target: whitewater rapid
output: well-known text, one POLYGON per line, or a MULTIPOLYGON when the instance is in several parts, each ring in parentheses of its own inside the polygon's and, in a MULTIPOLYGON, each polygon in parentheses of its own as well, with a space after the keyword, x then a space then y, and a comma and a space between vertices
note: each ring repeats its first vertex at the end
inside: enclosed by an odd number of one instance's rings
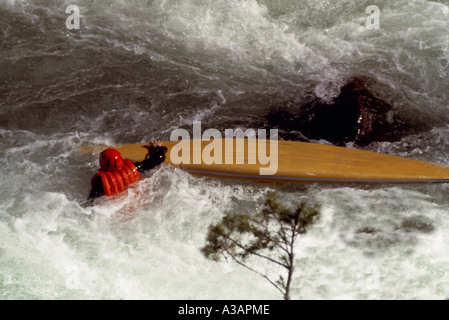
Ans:
POLYGON ((268 282, 234 263, 207 261, 201 254, 208 226, 219 221, 225 212, 234 210, 252 212, 259 209, 267 192, 276 192, 284 203, 292 206, 306 200, 322 204, 322 218, 299 242, 291 299, 447 299, 449 290, 448 217, 449 213, 448 186, 277 185, 194 177, 184 172, 163 166, 152 170, 124 196, 89 207, 82 206, 88 195, 90 179, 98 168, 97 157, 77 153, 77 146, 89 144, 107 145, 168 139, 174 128, 190 129, 194 120, 209 128, 250 128, 275 107, 287 104, 293 110, 314 95, 327 101, 337 96, 348 77, 364 75, 376 80, 368 89, 391 105, 411 125, 423 121, 431 128, 394 142, 374 142, 365 149, 449 165, 449 133, 449 9, 446 1, 336 1, 176 0, 52 1, 0 0, 0 260, 0 299, 282 299, 268 282), (80 30, 68 30, 65 24, 69 4, 80 7, 80 30), (380 29, 366 29, 367 7, 375 4, 380 10, 380 29))

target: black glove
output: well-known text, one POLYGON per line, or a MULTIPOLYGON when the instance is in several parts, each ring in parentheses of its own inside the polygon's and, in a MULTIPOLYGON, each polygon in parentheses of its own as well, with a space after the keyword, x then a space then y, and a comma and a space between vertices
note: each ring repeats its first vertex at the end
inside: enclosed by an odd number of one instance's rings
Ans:
POLYGON ((167 151, 167 147, 154 144, 150 146, 144 146, 148 149, 148 153, 146 156, 144 161, 135 163, 136 168, 140 171, 145 171, 149 170, 162 163, 165 161, 165 155, 167 151))

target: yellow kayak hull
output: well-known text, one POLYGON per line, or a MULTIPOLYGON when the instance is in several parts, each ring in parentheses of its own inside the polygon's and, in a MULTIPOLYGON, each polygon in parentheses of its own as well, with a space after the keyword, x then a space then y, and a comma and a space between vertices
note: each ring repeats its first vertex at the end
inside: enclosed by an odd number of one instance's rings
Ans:
MULTIPOLYGON (((279 141, 276 150, 276 173, 267 175, 261 173, 261 168, 268 168, 268 163, 261 164, 257 157, 259 145, 257 139, 255 144, 248 144, 248 139, 235 139, 228 145, 224 138, 214 142, 216 147, 211 149, 210 141, 193 140, 183 141, 188 147, 179 152, 180 141, 163 141, 162 144, 168 148, 164 164, 175 166, 195 175, 206 176, 276 182, 313 183, 396 183, 400 184, 413 183, 444 183, 449 182, 449 167, 427 162, 374 152, 320 144, 288 141, 279 141), (210 160, 205 162, 204 158, 221 153, 221 161, 216 156, 214 163, 209 164, 210 160), (190 160, 178 164, 180 155, 186 156, 187 152, 190 160), (232 163, 226 163, 228 159, 233 159, 232 163)), ((110 146, 121 152, 124 158, 128 158, 134 162, 144 160, 147 150, 142 146, 146 143, 110 146)), ((97 156, 107 146, 81 146, 78 151, 97 156)), ((273 159, 275 155, 270 154, 269 141, 268 139, 265 152, 273 159)))

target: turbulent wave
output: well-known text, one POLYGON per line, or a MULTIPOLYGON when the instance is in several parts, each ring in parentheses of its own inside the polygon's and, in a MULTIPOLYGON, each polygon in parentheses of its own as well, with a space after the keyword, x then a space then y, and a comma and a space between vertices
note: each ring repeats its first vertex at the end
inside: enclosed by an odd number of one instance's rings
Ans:
POLYGON ((199 252, 208 225, 218 220, 226 210, 256 210, 267 191, 275 191, 290 205, 304 198, 319 201, 323 207, 323 220, 305 237, 298 254, 292 298, 388 298, 448 298, 446 244, 448 204, 445 186, 398 187, 280 186, 197 178, 169 168, 154 169, 127 196, 89 208, 83 208, 91 177, 97 169, 97 159, 76 153, 75 147, 85 144, 137 143, 155 139, 167 140, 173 128, 191 129, 192 121, 201 120, 204 128, 250 127, 261 122, 270 109, 289 101, 291 108, 298 108, 313 96, 329 101, 336 97, 348 79, 364 75, 375 80, 369 88, 373 94, 392 105, 395 112, 412 125, 420 120, 433 129, 392 142, 378 141, 366 147, 371 150, 448 164, 449 8, 446 1, 252 0, 102 0, 54 1, 0 0, 0 179, 0 297, 7 299, 110 299, 241 299, 277 299, 276 291, 254 275, 231 264, 217 264, 205 260, 199 252), (80 7, 80 30, 69 30, 65 26, 67 5, 80 7), (375 4, 380 10, 380 29, 366 29, 367 7, 375 4), (405 227, 411 222, 431 229, 405 227))

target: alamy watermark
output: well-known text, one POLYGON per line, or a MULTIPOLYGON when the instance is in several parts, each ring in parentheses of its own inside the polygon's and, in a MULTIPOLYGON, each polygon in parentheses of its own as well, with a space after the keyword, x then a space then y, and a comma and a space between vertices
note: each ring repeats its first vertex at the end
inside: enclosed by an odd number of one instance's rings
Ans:
POLYGON ((65 283, 67 289, 74 290, 80 289, 81 280, 79 267, 75 265, 67 265, 65 269, 66 273, 68 273, 68 276, 65 283))
MULTIPOLYGON (((67 18, 65 24, 66 24, 66 28, 70 30, 75 29, 80 29, 80 10, 78 6, 74 5, 67 6, 65 13, 70 14, 67 18)), ((374 5, 369 5, 366 9, 366 13, 371 15, 366 18, 366 22, 365 24, 367 29, 380 29, 380 10, 378 6, 374 5)))
POLYGON ((365 286, 368 291, 372 291, 379 290, 380 288, 380 268, 376 265, 369 265, 365 270, 365 286))
POLYGON ((366 18, 366 28, 369 29, 379 29, 380 27, 380 9, 375 5, 371 5, 366 8, 366 13, 370 14, 371 15, 366 18))
POLYGON ((199 164, 203 163, 207 165, 218 164, 245 164, 245 154, 247 164, 259 164, 259 175, 275 175, 278 169, 278 129, 270 129, 270 137, 268 140, 266 129, 247 129, 226 129, 224 135, 224 142, 222 133, 216 129, 207 129, 202 134, 201 121, 193 121, 193 139, 191 139, 189 132, 185 129, 176 129, 171 132, 170 141, 177 141, 181 138, 180 142, 171 148, 170 155, 171 162, 177 165, 182 164, 199 164), (202 147, 202 141, 210 141, 206 146, 202 147), (245 151, 245 144, 247 147, 245 151))
POLYGON ((78 6, 74 5, 69 5, 66 9, 65 13, 70 14, 67 18, 66 21, 66 28, 70 30, 75 29, 80 29, 80 10, 78 6))

